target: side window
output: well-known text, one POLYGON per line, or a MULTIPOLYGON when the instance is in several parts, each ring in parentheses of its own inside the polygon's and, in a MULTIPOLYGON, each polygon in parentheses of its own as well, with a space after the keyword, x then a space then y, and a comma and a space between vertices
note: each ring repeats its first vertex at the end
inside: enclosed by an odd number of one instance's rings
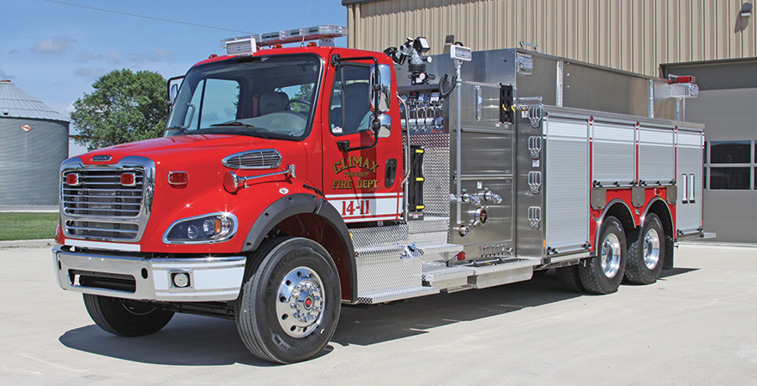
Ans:
POLYGON ((214 124, 236 120, 240 96, 240 86, 238 82, 232 80, 216 79, 207 79, 198 85, 192 97, 191 104, 194 108, 189 111, 193 113, 192 122, 193 128, 206 128, 214 124))
POLYGON ((751 154, 753 149, 757 150, 757 147, 753 141, 713 141, 706 144, 706 152, 709 157, 706 160, 710 162, 705 163, 705 174, 708 179, 707 189, 711 190, 751 190, 753 185, 757 187, 757 181, 753 182, 752 170, 757 166, 757 154, 751 154))
POLYGON ((370 106, 369 83, 370 69, 368 65, 346 64, 338 68, 336 72, 331 99, 329 117, 329 122, 332 133, 336 135, 350 134, 369 129, 371 113, 370 106))

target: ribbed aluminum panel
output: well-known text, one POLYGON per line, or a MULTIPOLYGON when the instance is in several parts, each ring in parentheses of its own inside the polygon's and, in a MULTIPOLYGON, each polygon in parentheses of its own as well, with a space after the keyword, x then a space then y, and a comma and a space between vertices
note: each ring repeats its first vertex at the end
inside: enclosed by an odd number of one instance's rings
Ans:
POLYGON ((647 184, 668 183, 675 179, 675 165, 674 161, 673 132, 669 129, 656 129, 641 127, 639 131, 639 179, 646 182, 647 184))
POLYGON ((686 233, 690 233, 695 231, 702 226, 702 169, 701 165, 702 161, 703 137, 700 132, 691 132, 680 130, 677 136, 678 148, 678 195, 676 213, 676 228, 686 233), (686 176, 686 184, 693 184, 693 202, 688 200, 689 191, 689 187, 684 188, 684 173, 686 176), (691 176, 695 177, 691 183, 691 176))
POLYGON ((622 125, 603 123, 594 123, 593 128, 593 162, 594 180, 598 181, 603 184, 613 184, 617 182, 622 185, 628 185, 635 180, 635 127, 630 124, 622 125))
POLYGON ((588 119, 565 119, 549 118, 546 122, 546 176, 545 193, 546 197, 545 212, 545 219, 547 247, 553 248, 562 253, 574 250, 580 250, 589 239, 589 187, 591 183, 588 179, 588 119))

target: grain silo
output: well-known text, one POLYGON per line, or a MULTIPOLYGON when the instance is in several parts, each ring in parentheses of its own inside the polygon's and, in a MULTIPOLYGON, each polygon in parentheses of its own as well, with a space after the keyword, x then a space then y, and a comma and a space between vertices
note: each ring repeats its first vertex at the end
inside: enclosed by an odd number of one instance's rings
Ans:
POLYGON ((25 92, 8 80, 1 80, 0 85, 0 204, 11 205, 53 205, 58 203, 59 165, 68 155, 69 122, 65 117, 25 92))

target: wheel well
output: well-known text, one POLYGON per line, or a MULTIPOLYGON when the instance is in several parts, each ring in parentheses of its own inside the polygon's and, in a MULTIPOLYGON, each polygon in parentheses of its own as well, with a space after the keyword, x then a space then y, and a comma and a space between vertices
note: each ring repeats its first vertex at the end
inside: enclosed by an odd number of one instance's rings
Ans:
POLYGON ((291 236, 307 238, 317 242, 327 250, 333 259, 339 273, 342 296, 343 299, 350 300, 352 291, 350 259, 347 256, 347 249, 340 240, 338 232, 327 220, 322 217, 312 213, 301 213, 289 217, 278 223, 269 233, 267 238, 272 238, 280 236, 291 236))
MULTIPOLYGON (((610 207, 605 213, 603 220, 610 216, 616 217, 620 222, 622 224, 627 244, 638 236, 639 229, 635 225, 633 218, 627 206, 619 202, 617 202, 610 207)), ((597 234, 599 238, 599 230, 597 234)))
POLYGON ((647 214, 652 213, 656 214, 660 219, 662 223, 664 232, 666 236, 670 236, 674 235, 672 221, 672 217, 668 208, 662 200, 657 200, 651 204, 647 211, 647 214))

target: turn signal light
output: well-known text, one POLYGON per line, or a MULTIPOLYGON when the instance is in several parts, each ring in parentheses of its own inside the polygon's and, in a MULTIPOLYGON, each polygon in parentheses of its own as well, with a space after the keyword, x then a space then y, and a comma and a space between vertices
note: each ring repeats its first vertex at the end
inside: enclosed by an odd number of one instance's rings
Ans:
POLYGON ((66 175, 66 184, 70 186, 79 186, 80 184, 80 177, 78 173, 70 173, 66 175))
POLYGON ((460 261, 464 261, 466 259, 466 255, 464 251, 460 251, 456 256, 457 260, 460 261))
POLYGON ((188 173, 183 171, 173 171, 168 173, 168 181, 170 185, 179 186, 184 186, 188 184, 188 173))
POLYGON ((122 173, 120 177, 120 181, 121 185, 126 186, 135 186, 136 184, 136 178, 135 173, 131 172, 126 172, 128 173, 122 173))

